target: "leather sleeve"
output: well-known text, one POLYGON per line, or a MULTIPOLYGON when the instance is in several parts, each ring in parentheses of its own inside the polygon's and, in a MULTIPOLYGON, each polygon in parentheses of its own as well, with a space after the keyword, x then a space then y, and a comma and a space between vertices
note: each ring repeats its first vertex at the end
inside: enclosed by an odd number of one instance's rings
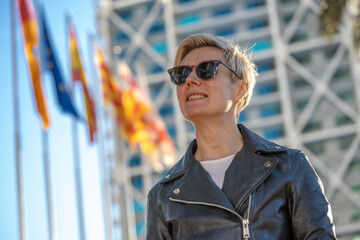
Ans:
POLYGON ((292 224, 294 239, 323 239, 321 240, 330 239, 336 239, 335 231, 335 227, 333 223, 331 207, 325 195, 322 183, 305 154, 299 151, 292 160, 292 181, 290 189, 289 209, 292 219, 292 224))
POLYGON ((149 240, 170 240, 172 239, 163 220, 160 216, 158 212, 160 208, 158 208, 156 203, 150 191, 147 198, 147 218, 146 239, 149 240))

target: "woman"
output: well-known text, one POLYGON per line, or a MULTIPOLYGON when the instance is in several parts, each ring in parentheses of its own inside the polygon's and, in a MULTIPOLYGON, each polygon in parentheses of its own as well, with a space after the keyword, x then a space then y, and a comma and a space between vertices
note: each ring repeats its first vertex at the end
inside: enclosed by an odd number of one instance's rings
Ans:
POLYGON ((155 185, 149 193, 148 197, 147 240, 168 239, 202 239, 206 240, 231 239, 336 239, 330 206, 324 194, 321 182, 305 155, 300 151, 283 147, 262 138, 237 122, 238 117, 251 98, 257 75, 254 64, 234 44, 223 38, 205 34, 199 34, 188 37, 180 43, 176 56, 174 67, 168 70, 171 80, 175 84, 179 105, 183 116, 194 125, 196 138, 190 144, 184 156, 168 173, 165 178, 155 185))

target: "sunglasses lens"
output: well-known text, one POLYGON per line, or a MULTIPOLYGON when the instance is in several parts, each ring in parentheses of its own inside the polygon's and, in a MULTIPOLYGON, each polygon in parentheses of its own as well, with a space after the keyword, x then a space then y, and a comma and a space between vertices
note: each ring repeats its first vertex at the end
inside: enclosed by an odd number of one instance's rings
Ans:
POLYGON ((218 64, 215 63, 217 62, 203 62, 205 63, 201 63, 196 69, 196 73, 198 77, 204 80, 208 80, 213 78, 217 72, 218 64))
POLYGON ((188 77, 192 70, 187 67, 175 67, 177 68, 173 68, 173 69, 170 73, 172 82, 177 85, 180 85, 186 82, 186 78, 188 77))
MULTIPOLYGON (((198 65, 195 70, 196 73, 199 78, 203 80, 209 80, 215 77, 216 73, 218 69, 219 61, 211 61, 207 62, 203 62, 198 65)), ((187 78, 190 74, 192 70, 193 66, 177 66, 179 67, 175 67, 168 71, 171 77, 171 81, 176 85, 181 85, 185 83, 187 78)))

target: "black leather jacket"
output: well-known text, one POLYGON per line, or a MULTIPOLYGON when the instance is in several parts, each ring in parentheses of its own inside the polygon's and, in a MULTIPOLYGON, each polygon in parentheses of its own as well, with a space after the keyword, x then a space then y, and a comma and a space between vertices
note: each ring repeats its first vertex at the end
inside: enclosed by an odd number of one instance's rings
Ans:
POLYGON ((155 185, 148 195, 147 240, 170 239, 232 240, 243 239, 336 239, 330 206, 324 194, 322 184, 305 155, 300 151, 279 146, 260 137, 243 126, 239 125, 244 141, 244 148, 235 155, 234 159, 226 172, 222 190, 218 187, 194 156, 197 147, 196 140, 192 141, 185 155, 168 173, 165 178, 155 185))

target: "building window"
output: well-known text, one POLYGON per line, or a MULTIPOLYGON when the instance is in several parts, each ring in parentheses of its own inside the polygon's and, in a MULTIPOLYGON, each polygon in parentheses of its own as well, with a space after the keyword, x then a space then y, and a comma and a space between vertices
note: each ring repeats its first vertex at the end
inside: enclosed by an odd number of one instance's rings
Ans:
POLYGON ((307 86, 309 86, 309 83, 305 80, 302 78, 300 77, 293 80, 293 87, 297 89, 300 88, 307 86))
POLYGON ((177 0, 177 3, 180 4, 192 2, 196 1, 194 0, 177 0))
POLYGON ((257 29, 268 26, 268 22, 265 20, 258 20, 260 21, 256 21, 250 22, 250 23, 248 27, 248 29, 252 30, 257 29))
POLYGON ((172 126, 167 128, 168 130, 168 132, 172 139, 175 139, 176 137, 176 130, 175 126, 172 126))
POLYGON ((142 190, 143 186, 143 184, 142 177, 140 176, 133 176, 131 179, 132 185, 139 190, 142 190))
POLYGON ((346 115, 340 115, 336 117, 336 126, 341 126, 351 124, 354 122, 346 115))
POLYGON ((283 129, 280 127, 270 127, 272 128, 268 128, 263 130, 263 134, 265 138, 270 140, 271 139, 275 139, 283 137, 284 135, 283 129))
POLYGON ((121 42, 126 41, 124 40, 129 40, 130 38, 124 33, 120 31, 116 34, 116 41, 121 42))
POLYGON ((273 61, 268 61, 266 62, 256 63, 258 69, 258 73, 266 72, 267 71, 272 70, 274 69, 274 65, 273 61))
POLYGON ((155 64, 155 66, 154 64, 150 70, 150 73, 154 74, 155 73, 159 73, 164 71, 164 69, 160 66, 155 64))
MULTIPOLYGON (((350 215, 350 219, 352 222, 356 222, 360 221, 360 209, 352 209, 350 215)), ((358 186, 356 187, 359 189, 360 189, 360 187, 358 186)), ((360 192, 359 190, 357 191, 360 192)))
POLYGON ((272 48, 272 41, 270 40, 264 40, 260 41, 256 42, 256 43, 253 48, 252 48, 254 52, 262 51, 268 49, 272 48))
POLYGON ((329 59, 333 57, 337 50, 337 48, 333 47, 331 48, 327 48, 324 50, 324 54, 327 59, 329 59))
POLYGON ((239 117, 238 122, 244 122, 248 120, 248 116, 246 112, 242 111, 242 113, 241 111, 239 117))
POLYGON ((273 84, 262 84, 264 85, 257 86, 257 95, 265 95, 269 93, 275 92, 279 89, 277 89, 277 85, 273 84))
POLYGON ((167 43, 164 41, 160 41, 162 42, 157 42, 152 45, 152 46, 157 52, 161 54, 165 54, 167 51, 167 43))
POLYGON ((161 90, 164 84, 164 82, 159 82, 161 83, 151 84, 150 91, 150 95, 151 99, 155 99, 157 97, 161 90))
POLYGON ((352 173, 356 173, 356 172, 360 171, 360 157, 355 157, 355 158, 350 164, 346 171, 346 175, 348 175, 352 173))
POLYGON ((246 4, 246 9, 250 9, 262 6, 266 3, 263 1, 251 1, 246 4))
POLYGON ((311 59, 309 54, 300 54, 295 56, 292 56, 301 64, 306 64, 310 63, 310 61, 311 59))
POLYGON ((319 154, 323 154, 325 151, 325 146, 324 142, 317 142, 313 143, 305 144, 306 147, 313 153, 317 155, 319 154))
POLYGON ((120 17, 124 20, 126 21, 130 21, 133 15, 132 11, 130 10, 132 9, 127 9, 129 10, 125 10, 123 11, 118 13, 119 17, 120 17))
POLYGON ((341 150, 345 150, 349 148, 351 145, 353 141, 354 137, 352 136, 346 136, 348 137, 343 137, 338 140, 339 147, 341 150))
POLYGON ((129 162, 129 166, 139 166, 141 163, 141 157, 140 159, 139 155, 132 155, 132 156, 129 162))
POLYGON ((335 73, 333 77, 335 80, 344 79, 346 79, 350 77, 350 70, 347 68, 342 68, 338 69, 335 73))
POLYGON ((233 10, 229 5, 229 7, 217 9, 213 12, 213 16, 216 17, 225 15, 229 14, 233 12, 233 10))
POLYGON ((135 212, 138 213, 143 213, 145 210, 143 204, 142 204, 135 200, 134 202, 135 212))
POLYGON ((152 25, 151 29, 150 27, 149 33, 153 34, 154 33, 160 33, 165 31, 165 28, 164 23, 157 23, 153 25, 152 25))
POLYGON ((306 100, 301 100, 297 101, 296 105, 296 109, 299 111, 300 111, 304 110, 308 102, 308 99, 304 99, 306 100))
POLYGON ((219 30, 215 33, 215 35, 222 36, 227 36, 235 34, 236 30, 235 32, 234 28, 230 27, 232 28, 227 28, 219 30))
MULTIPOLYGON (((145 221, 137 221, 136 224, 136 231, 137 235, 140 235, 140 233, 145 232, 145 221)), ((140 211, 139 214, 143 214, 145 211, 144 209, 141 213, 140 211)), ((136 209, 135 210, 136 212, 136 209)))
POLYGON ((287 24, 288 23, 290 22, 293 17, 293 15, 292 14, 288 14, 284 16, 283 17, 283 22, 287 24))
POLYGON ((187 121, 186 120, 186 124, 187 132, 195 132, 195 130, 193 124, 187 121))
POLYGON ((303 132, 303 133, 310 132, 311 132, 322 129, 322 125, 320 121, 315 121, 311 122, 307 123, 307 124, 304 129, 303 132))
POLYGON ((173 109, 172 105, 164 105, 159 109, 159 113, 163 116, 172 115, 173 117, 174 113, 174 107, 173 109))
POLYGON ((271 105, 266 105, 261 107, 260 110, 260 116, 263 117, 268 117, 276 115, 280 113, 280 106, 277 104, 273 104, 271 105))
POLYGON ((351 91, 349 90, 344 92, 338 93, 338 95, 343 101, 348 102, 348 103, 353 101, 355 99, 355 95, 353 91, 351 91))
POLYGON ((294 35, 289 42, 290 43, 294 43, 307 40, 308 38, 306 33, 299 33, 295 35, 294 35))
POLYGON ((201 16, 197 14, 189 14, 179 18, 177 22, 177 25, 187 25, 199 22, 201 20, 201 16))

